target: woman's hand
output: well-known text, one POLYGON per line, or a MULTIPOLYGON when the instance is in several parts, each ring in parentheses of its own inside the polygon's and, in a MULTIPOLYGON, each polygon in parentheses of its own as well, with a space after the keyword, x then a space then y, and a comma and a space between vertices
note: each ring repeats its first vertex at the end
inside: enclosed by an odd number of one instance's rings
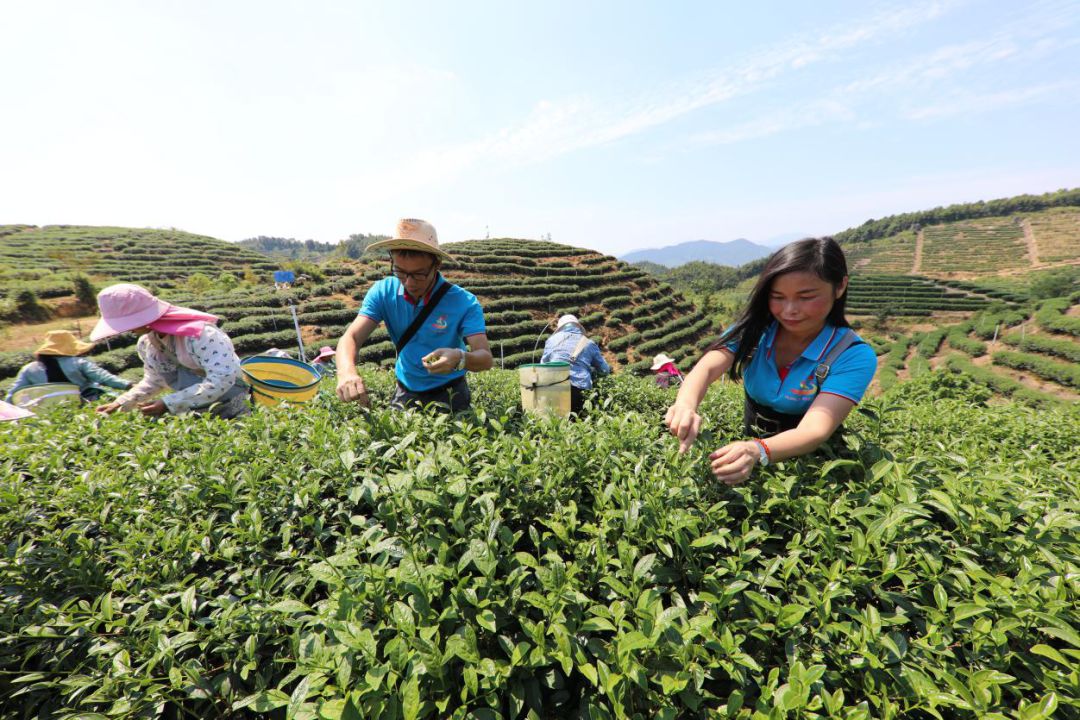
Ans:
POLYGON ((750 441, 737 441, 724 446, 710 454, 711 468, 714 475, 718 480, 728 485, 738 485, 744 482, 758 463, 760 457, 757 443, 750 441))
POLYGON ((694 407, 676 402, 666 411, 665 421, 671 433, 679 439, 680 443, 679 452, 684 453, 690 448, 700 431, 702 419, 694 407))
POLYGON ((167 407, 162 400, 156 400, 150 403, 139 405, 138 408, 143 415, 153 417, 161 416, 167 412, 167 407))
POLYGON ((122 404, 118 402, 112 401, 95 407, 95 412, 100 414, 107 415, 111 414, 122 409, 122 404))
POLYGON ((455 370, 465 351, 457 348, 438 348, 422 358, 423 365, 429 373, 436 374, 447 374, 455 370))

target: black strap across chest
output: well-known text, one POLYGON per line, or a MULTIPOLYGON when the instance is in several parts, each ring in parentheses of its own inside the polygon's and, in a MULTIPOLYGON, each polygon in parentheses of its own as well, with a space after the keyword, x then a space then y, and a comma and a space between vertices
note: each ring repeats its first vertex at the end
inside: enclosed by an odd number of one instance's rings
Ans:
POLYGON ((58 358, 54 356, 42 355, 37 359, 44 365, 46 372, 48 383, 70 383, 72 382, 64 372, 60 366, 58 358))
POLYGON ((453 285, 445 280, 444 283, 432 294, 427 302, 402 335, 395 343, 396 349, 399 354, 408 343, 415 335, 419 329, 433 311, 438 303, 446 294, 453 285))

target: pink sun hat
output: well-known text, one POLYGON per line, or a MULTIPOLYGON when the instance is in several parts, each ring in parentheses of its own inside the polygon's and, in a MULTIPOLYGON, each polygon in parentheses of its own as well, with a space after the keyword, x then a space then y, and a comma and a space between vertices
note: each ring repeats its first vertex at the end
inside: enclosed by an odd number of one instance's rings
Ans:
POLYGON ((336 353, 335 349, 329 346, 324 346, 320 348, 318 353, 313 360, 320 360, 329 357, 333 357, 336 353))
POLYGON ((101 317, 90 335, 90 339, 95 341, 147 326, 163 334, 198 336, 205 322, 215 323, 218 318, 214 315, 176 306, 157 298, 145 288, 135 284, 121 283, 104 288, 97 296, 101 317))

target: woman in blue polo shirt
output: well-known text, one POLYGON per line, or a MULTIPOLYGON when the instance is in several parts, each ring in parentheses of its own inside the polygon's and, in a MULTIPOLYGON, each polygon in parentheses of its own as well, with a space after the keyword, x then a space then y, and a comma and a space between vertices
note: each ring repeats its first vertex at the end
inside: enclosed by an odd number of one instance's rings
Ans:
POLYGON ((666 422, 671 432, 679 438, 681 452, 685 452, 697 438, 702 420, 697 410, 709 386, 726 373, 733 379, 743 378, 745 396, 744 431, 751 439, 729 443, 711 454, 712 470, 717 479, 731 485, 742 483, 755 467, 802 455, 816 449, 833 434, 866 392, 877 366, 875 352, 850 329, 844 313, 848 280, 846 261, 841 246, 830 237, 806 239, 784 246, 769 258, 752 292, 748 305, 730 329, 711 347, 684 380, 674 404, 667 411, 666 422))

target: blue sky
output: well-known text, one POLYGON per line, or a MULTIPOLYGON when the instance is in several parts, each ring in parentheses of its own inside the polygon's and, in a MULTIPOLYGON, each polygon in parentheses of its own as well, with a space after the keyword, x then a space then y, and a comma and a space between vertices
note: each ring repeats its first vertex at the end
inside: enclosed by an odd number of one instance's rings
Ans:
POLYGON ((824 234, 897 212, 1080 185, 1080 3, 987 1, 770 3, 660 2, 122 2, 7 3, 0 8, 0 98, 0 222, 174 227, 235 241, 259 234, 333 241, 355 232, 389 232, 398 216, 424 217, 436 225, 444 242, 485 236, 541 237, 615 254, 695 239, 764 241, 791 232, 824 234))

